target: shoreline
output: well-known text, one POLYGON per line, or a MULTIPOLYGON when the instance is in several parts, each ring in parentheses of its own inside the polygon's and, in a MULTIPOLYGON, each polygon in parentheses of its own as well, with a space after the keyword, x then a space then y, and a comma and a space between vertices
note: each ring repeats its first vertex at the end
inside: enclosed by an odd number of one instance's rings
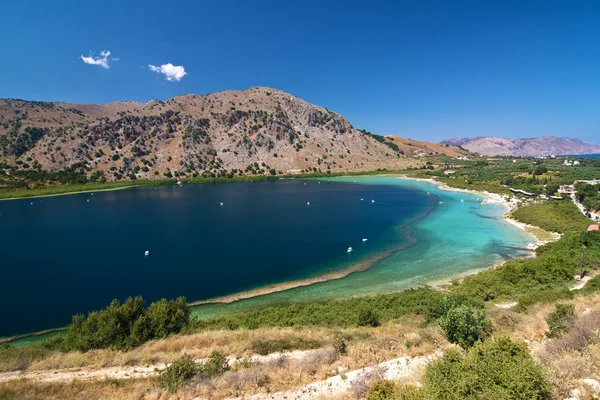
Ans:
MULTIPOLYGON (((189 303, 189 307, 197 307, 208 304, 229 304, 239 301, 271 294, 306 286, 344 278, 352 273, 365 271, 372 267, 375 262, 386 257, 404 248, 398 248, 384 252, 365 260, 359 265, 345 269, 330 272, 313 277, 277 283, 210 299, 196 301, 189 303), (378 259, 370 262, 372 258, 378 259)), ((506 220, 508 215, 513 209, 502 195, 485 191, 479 191, 456 188, 451 187, 445 184, 432 179, 408 177, 400 174, 383 173, 378 176, 388 176, 402 179, 426 182, 435 186, 441 190, 479 195, 487 200, 487 204, 499 204, 505 208, 502 218, 506 220)), ((429 282, 426 284, 435 287, 447 284, 457 278, 462 278, 503 264, 507 260, 503 260, 490 266, 470 270, 444 278, 429 282)), ((536 248, 544 244, 537 236, 517 225, 512 224, 522 229, 536 240, 528 250, 534 252, 536 248)), ((435 207, 435 203, 432 208, 422 216, 406 222, 404 226, 426 217, 435 207)), ((368 175, 359 175, 359 177, 368 177, 368 175)), ((342 177, 350 177, 350 175, 342 175, 342 177)))
POLYGON ((127 186, 110 188, 93 190, 87 190, 59 193, 39 195, 24 197, 19 197, 1 198, 0 201, 8 201, 30 199, 41 198, 63 196, 89 193, 104 192, 115 191, 134 188, 137 187, 150 186, 152 185, 130 185, 132 186, 127 186))

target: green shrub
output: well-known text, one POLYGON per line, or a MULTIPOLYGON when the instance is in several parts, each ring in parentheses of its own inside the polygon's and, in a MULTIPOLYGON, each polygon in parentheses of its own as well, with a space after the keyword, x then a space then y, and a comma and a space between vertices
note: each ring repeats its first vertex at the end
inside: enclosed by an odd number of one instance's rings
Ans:
POLYGON ((515 400, 551 400, 550 391, 544 370, 532 358, 525 344, 513 342, 509 339, 504 338, 481 343, 468 350, 466 357, 456 350, 448 350, 441 359, 434 361, 427 367, 424 378, 423 398, 429 400, 471 400, 492 399, 515 400))
POLYGON ((170 393, 174 393, 185 383, 199 373, 200 368, 190 355, 183 355, 166 368, 160 375, 158 383, 160 387, 167 389, 170 393))
POLYGON ((550 313, 546 319, 549 328, 547 334, 548 337, 557 337, 570 330, 574 322, 575 316, 574 306, 571 304, 562 304, 558 303, 560 304, 556 304, 555 309, 552 313, 550 313))
POLYGON ((67 336, 53 338, 44 342, 44 347, 66 351, 78 350, 84 352, 89 350, 107 348, 125 350, 138 346, 151 339, 163 338, 171 334, 178 333, 189 324, 190 312, 184 297, 181 297, 174 301, 160 300, 145 308, 143 298, 139 296, 134 299, 129 297, 124 304, 120 304, 118 300, 113 300, 105 310, 89 312, 87 317, 80 315, 73 316, 72 322, 67 328, 67 336))
POLYGON ((336 333, 333 340, 333 347, 336 352, 340 355, 344 355, 347 354, 347 346, 346 341, 343 335, 339 333, 336 333))
POLYGON ((487 322, 483 313, 476 313, 468 307, 463 306, 456 308, 450 308, 445 315, 440 318, 439 322, 440 326, 450 342, 458 344, 464 349, 470 348, 479 341, 483 341, 491 331, 491 325, 487 322))
POLYGON ((378 380, 370 386, 366 394, 366 400, 419 400, 423 399, 423 392, 414 386, 408 385, 402 385, 398 383, 386 380, 378 380))
POLYGON ((202 320, 195 320, 191 329, 227 329, 231 326, 250 329, 261 327, 317 326, 353 327, 357 325, 360 313, 366 310, 377 310, 377 320, 381 323, 399 318, 404 315, 411 314, 423 315, 426 319, 430 320, 430 313, 438 307, 443 295, 437 291, 424 287, 395 293, 316 302, 296 303, 288 305, 282 305, 248 311, 202 320))
POLYGON ((370 309, 364 309, 359 311, 358 318, 358 323, 357 321, 358 326, 367 326, 376 327, 380 325, 380 322, 377 315, 370 309))
POLYGON ((209 378, 221 375, 226 372, 230 369, 228 362, 225 356, 219 352, 213 351, 208 361, 207 361, 199 368, 198 373, 203 376, 209 378))
POLYGON ((267 355, 272 353, 289 351, 294 350, 303 350, 314 349, 322 347, 322 343, 316 340, 290 337, 291 338, 286 338, 270 340, 262 340, 258 339, 253 341, 251 344, 252 350, 256 353, 262 355, 267 355))
POLYGON ((394 400, 398 398, 399 394, 398 388, 396 384, 388 380, 378 380, 370 386, 366 395, 366 400, 394 400))

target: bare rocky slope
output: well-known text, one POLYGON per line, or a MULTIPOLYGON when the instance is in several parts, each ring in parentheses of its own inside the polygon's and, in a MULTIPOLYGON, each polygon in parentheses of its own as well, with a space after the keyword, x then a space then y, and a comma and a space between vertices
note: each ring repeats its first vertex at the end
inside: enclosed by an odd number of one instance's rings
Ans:
POLYGON ((93 180, 156 179, 167 177, 216 176, 234 176, 258 174, 286 174, 300 172, 341 172, 374 170, 379 168, 400 169, 423 165, 422 157, 443 152, 453 156, 465 153, 456 147, 415 141, 394 137, 384 137, 355 129, 344 117, 325 108, 313 105, 288 93, 265 87, 255 87, 242 91, 229 90, 203 96, 190 94, 175 97, 165 101, 153 100, 145 103, 131 102, 116 102, 104 105, 54 103, 6 99, 0 100, 0 168, 34 171, 57 171, 67 169, 84 173, 93 180))
POLYGON ((445 140, 440 143, 456 146, 460 146, 472 152, 488 156, 521 156, 526 157, 558 155, 595 154, 600 153, 600 145, 598 144, 587 142, 577 139, 561 137, 546 136, 544 137, 519 139, 510 139, 494 137, 460 138, 454 138, 445 140))

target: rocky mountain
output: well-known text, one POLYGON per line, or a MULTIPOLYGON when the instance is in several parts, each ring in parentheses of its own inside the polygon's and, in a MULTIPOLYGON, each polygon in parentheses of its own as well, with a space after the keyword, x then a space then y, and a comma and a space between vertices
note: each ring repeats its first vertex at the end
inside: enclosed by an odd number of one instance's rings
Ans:
POLYGON ((6 99, 0 100, 0 167, 7 171, 51 171, 70 170, 82 172, 94 180, 155 179, 167 177, 212 176, 233 176, 253 174, 281 174, 307 171, 336 172, 372 170, 379 168, 398 169, 423 165, 422 156, 444 152, 454 156, 463 152, 459 148, 378 135, 356 129, 342 116, 325 108, 313 105, 288 93, 265 87, 255 87, 242 91, 229 90, 207 95, 182 95, 165 101, 155 100, 144 103, 122 101, 103 105, 54 103, 6 99))
POLYGON ((560 155, 593 154, 600 153, 600 145, 576 139, 561 137, 546 136, 545 137, 518 139, 510 139, 494 137, 460 138, 454 138, 442 141, 441 143, 456 146, 460 146, 474 153, 490 156, 539 156, 560 155))

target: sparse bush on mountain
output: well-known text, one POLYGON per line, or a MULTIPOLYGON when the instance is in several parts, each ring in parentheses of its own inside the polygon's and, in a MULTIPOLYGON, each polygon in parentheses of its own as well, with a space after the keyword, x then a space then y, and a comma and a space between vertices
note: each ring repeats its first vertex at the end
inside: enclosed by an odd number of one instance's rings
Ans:
POLYGON ((542 367, 533 360, 526 345, 522 343, 513 342, 509 339, 503 338, 480 343, 467 351, 466 356, 455 350, 448 350, 442 358, 431 363, 426 369, 422 396, 423 400, 467 400, 492 399, 515 400, 547 400, 551 398, 549 385, 546 379, 546 374, 542 367))
POLYGON ((575 318, 575 313, 573 304, 562 304, 560 303, 555 305, 555 310, 551 313, 550 313, 546 319, 548 326, 547 337, 557 337, 569 331, 574 322, 575 318))

